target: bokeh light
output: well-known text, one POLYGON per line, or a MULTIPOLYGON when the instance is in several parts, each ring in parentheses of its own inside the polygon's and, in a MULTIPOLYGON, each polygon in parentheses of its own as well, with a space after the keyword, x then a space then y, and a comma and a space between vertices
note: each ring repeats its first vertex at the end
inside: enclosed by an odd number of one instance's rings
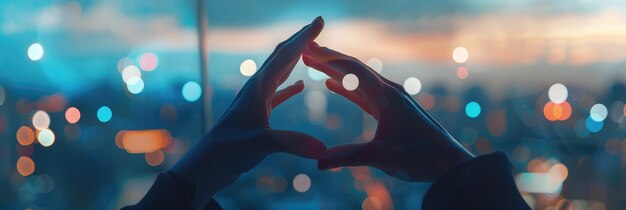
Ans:
POLYGON ((32 118, 32 122, 33 126, 34 127, 38 130, 42 130, 48 128, 50 124, 50 118, 48 114, 44 111, 40 111, 42 110, 35 112, 35 113, 32 118))
POLYGON ((186 101, 190 102, 194 102, 198 100, 201 96, 202 95, 202 91, 201 87, 198 83, 191 81, 189 81, 183 85, 182 92, 183 97, 186 101))
POLYGON ((79 110, 75 107, 71 107, 67 109, 65 113, 65 117, 68 122, 68 123, 72 124, 76 123, 80 120, 81 116, 81 114, 79 110))
POLYGON ((141 72, 137 67, 133 65, 128 65, 130 66, 125 67, 122 73, 122 78, 125 83, 129 83, 129 82, 132 78, 141 77, 141 72))
POLYGON ((131 59, 127 57, 123 57, 118 61, 117 68, 119 73, 121 74, 125 68, 129 66, 134 65, 134 63, 131 59))
POLYGON ((563 84, 559 83, 554 83, 549 89, 548 93, 549 99, 553 102, 558 104, 564 102, 568 97, 568 91, 566 87, 563 84))
POLYGON ((145 153, 145 160, 148 165, 153 166, 157 166, 163 163, 164 159, 164 154, 162 150, 157 150, 157 151, 149 153, 145 153))
POLYGON ((305 174, 299 174, 295 176, 293 180, 293 185, 294 189, 298 192, 304 192, 308 191, 311 186, 311 180, 309 176, 305 174))
POLYGON ((33 160, 29 157, 25 156, 21 156, 17 161, 16 167, 19 174, 23 176, 28 176, 32 174, 35 170, 35 164, 33 160))
POLYGON ((469 71, 465 66, 461 66, 457 68, 456 73, 457 78, 462 79, 466 79, 469 75, 469 71))
POLYGON ((112 111, 109 107, 105 106, 101 106, 97 111, 97 117, 100 122, 108 122, 112 117, 112 111))
POLYGON ((40 144, 45 147, 49 147, 54 144, 55 140, 55 134, 49 129, 44 129, 39 132, 37 138, 40 144))
POLYGON ((142 92, 144 88, 144 80, 139 77, 133 77, 129 79, 127 83, 127 89, 130 93, 134 94, 138 94, 142 92))
POLYGON ((245 76, 251 76, 255 74, 257 70, 257 64, 251 59, 245 59, 240 65, 240 73, 245 76))
POLYGON ((602 130, 602 129, 604 126, 604 122, 602 121, 598 121, 594 120, 590 115, 586 120, 585 123, 586 127, 589 131, 593 133, 597 133, 602 130))
POLYGON ((544 107, 543 112, 545 117, 550 121, 556 121, 558 120, 563 121, 569 119, 572 113, 572 108, 569 102, 565 101, 559 104, 550 101, 549 100, 544 107))
POLYGON ((139 66, 142 70, 147 71, 152 71, 156 69, 158 65, 158 59, 157 55, 151 52, 146 52, 148 53, 144 53, 139 56, 139 66))
POLYGON ((589 113, 590 113, 591 120, 592 119, 598 122, 603 121, 605 120, 608 115, 608 111, 606 106, 602 104, 596 104, 592 106, 589 113))
POLYGON ((44 53, 44 49, 42 45, 38 43, 34 43, 30 45, 27 51, 28 56, 30 60, 36 61, 40 60, 43 57, 44 53))
POLYGON ((16 134, 16 138, 19 144, 25 146, 32 144, 34 140, 35 136, 35 134, 32 129, 26 126, 22 126, 17 130, 16 134))
POLYGON ((381 73, 383 69, 383 62, 378 58, 371 58, 366 61, 366 65, 367 65, 374 70, 379 73, 381 73))
POLYGON ((452 55, 453 60, 458 63, 464 63, 468 60, 469 56, 469 53, 467 49, 463 47, 458 47, 454 49, 452 55))
POLYGON ((359 80, 357 76, 353 74, 348 74, 343 77, 342 82, 343 87, 347 90, 352 91, 358 88, 359 82, 359 80))
POLYGON ((404 81, 403 86, 406 92, 411 95, 415 95, 419 93, 422 87, 420 80, 414 77, 409 77, 404 81))
POLYGON ((472 101, 467 104, 465 108, 466 115, 471 118, 475 118, 479 116, 481 112, 481 106, 476 102, 472 101))

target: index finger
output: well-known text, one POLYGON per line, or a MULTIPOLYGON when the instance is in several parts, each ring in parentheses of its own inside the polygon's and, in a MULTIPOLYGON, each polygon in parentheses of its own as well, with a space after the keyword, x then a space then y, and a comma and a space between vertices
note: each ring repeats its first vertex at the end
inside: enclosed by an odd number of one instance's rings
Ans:
POLYGON ((261 74, 265 81, 278 81, 285 77, 292 71, 293 67, 299 59, 306 45, 317 37, 323 28, 324 22, 322 18, 318 17, 313 22, 291 37, 278 45, 272 54, 262 66, 259 74, 261 74))

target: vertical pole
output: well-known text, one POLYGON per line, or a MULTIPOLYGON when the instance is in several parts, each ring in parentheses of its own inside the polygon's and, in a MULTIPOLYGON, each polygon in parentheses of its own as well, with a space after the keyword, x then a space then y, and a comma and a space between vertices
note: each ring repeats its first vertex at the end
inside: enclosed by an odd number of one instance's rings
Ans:
POLYGON ((210 86, 209 80, 208 63, 208 52, 206 40, 206 33, 208 29, 208 23, 206 9, 205 4, 205 0, 197 0, 197 16, 198 28, 197 26, 198 34, 198 42, 200 61, 200 71, 202 91, 202 106, 201 110, 202 114, 202 123, 203 135, 210 129, 211 123, 211 102, 212 90, 210 86))

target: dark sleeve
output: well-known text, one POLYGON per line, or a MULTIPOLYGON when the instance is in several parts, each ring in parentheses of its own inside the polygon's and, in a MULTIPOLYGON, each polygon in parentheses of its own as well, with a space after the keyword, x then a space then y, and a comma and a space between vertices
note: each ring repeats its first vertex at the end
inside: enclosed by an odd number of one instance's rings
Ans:
MULTIPOLYGON (((126 210, 153 209, 165 209, 188 210, 194 209, 192 202, 196 192, 196 190, 192 185, 187 183, 172 171, 168 171, 158 175, 154 183, 148 192, 139 203, 131 206, 127 206, 121 209, 126 210)), ((221 206, 213 199, 202 209, 209 210, 222 210, 221 206)))
POLYGON ((505 209, 509 210, 530 209, 521 196, 514 181, 512 173, 512 166, 505 154, 501 152, 495 152, 490 154, 474 158, 466 161, 454 167, 436 180, 426 194, 424 198, 422 208, 423 210, 444 209, 454 210, 457 209, 505 209))

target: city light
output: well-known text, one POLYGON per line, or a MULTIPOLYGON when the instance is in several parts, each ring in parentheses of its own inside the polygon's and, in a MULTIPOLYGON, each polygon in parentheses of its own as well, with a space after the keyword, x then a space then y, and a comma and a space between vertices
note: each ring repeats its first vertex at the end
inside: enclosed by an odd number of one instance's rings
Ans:
POLYGON ((593 119, 595 121, 600 122, 605 120, 608 115, 608 111, 606 106, 602 104, 596 104, 591 107, 589 114, 592 120, 593 119))
POLYGON ((353 74, 348 74, 343 77, 342 82, 343 87, 347 90, 352 91, 358 88, 359 84, 359 80, 357 76, 353 74))
POLYGON ((464 63, 467 61, 469 57, 469 53, 467 49, 463 47, 458 47, 453 50, 452 57, 455 62, 460 63, 458 64, 464 63))
POLYGON ((308 175, 304 174, 299 174, 295 176, 293 180, 293 185, 294 189, 298 192, 304 192, 308 191, 311 186, 311 180, 308 175))
POLYGON ((255 74, 257 70, 257 66, 256 64, 253 60, 249 59, 245 59, 240 65, 240 73, 245 76, 249 76, 247 77, 254 75, 254 72, 255 74))
POLYGON ((33 142, 35 138, 35 134, 32 129, 26 126, 22 126, 17 130, 16 134, 16 138, 19 144, 25 146, 31 145, 33 142))
POLYGON ((419 93, 422 87, 420 80, 414 77, 409 77, 404 81, 403 86, 406 92, 411 95, 415 95, 419 93))
POLYGON ((129 83, 131 79, 136 78, 141 78, 141 72, 137 67, 133 65, 128 65, 130 66, 125 67, 122 73, 122 78, 125 83, 129 83))
POLYGON ((198 83, 190 81, 190 82, 185 83, 182 88, 182 95, 185 100, 189 102, 194 102, 198 100, 201 96, 202 95, 202 91, 201 87, 198 83))
POLYGON ((112 117, 112 111, 109 107, 105 106, 101 106, 97 111, 97 117, 100 122, 108 122, 112 117))
POLYGON ((366 65, 367 65, 374 70, 379 73, 381 73, 383 69, 383 62, 378 58, 371 58, 366 61, 366 65))
POLYGON ((81 114, 79 110, 75 107, 71 107, 67 109, 65 113, 65 117, 68 122, 68 123, 73 124, 77 123, 80 119, 81 118, 81 114))
POLYGON ((461 66, 457 68, 456 73, 457 78, 461 79, 465 79, 469 76, 469 72, 467 68, 465 66, 461 66))
POLYGON ((39 132, 37 138, 40 144, 45 147, 49 147, 53 145, 55 141, 56 138, 54 133, 49 129, 44 129, 39 132))
POLYGON ((32 125, 38 130, 42 130, 47 129, 50 125, 50 118, 48 114, 44 111, 40 111, 42 110, 35 112, 35 113, 32 118, 32 125))
POLYGON ((157 55, 151 52, 146 52, 148 53, 144 53, 139 56, 139 66, 142 70, 147 71, 152 71, 156 69, 158 65, 158 59, 157 55))
POLYGON ((549 88, 548 95, 551 101, 557 104, 559 104, 565 101, 568 97, 568 91, 566 87, 563 84, 559 83, 555 83, 549 88))
POLYGON ((25 156, 22 156, 17 160, 16 167, 19 174, 23 176, 28 176, 32 174, 35 170, 35 164, 33 160, 29 157, 25 156))
POLYGON ((43 57, 44 53, 44 49, 42 45, 38 43, 34 43, 30 45, 27 51, 28 56, 32 61, 36 61, 40 60, 43 57))
POLYGON ((470 102, 466 105, 465 109, 466 115, 471 118, 475 118, 478 117, 481 112, 481 108, 479 104, 476 102, 470 102))

